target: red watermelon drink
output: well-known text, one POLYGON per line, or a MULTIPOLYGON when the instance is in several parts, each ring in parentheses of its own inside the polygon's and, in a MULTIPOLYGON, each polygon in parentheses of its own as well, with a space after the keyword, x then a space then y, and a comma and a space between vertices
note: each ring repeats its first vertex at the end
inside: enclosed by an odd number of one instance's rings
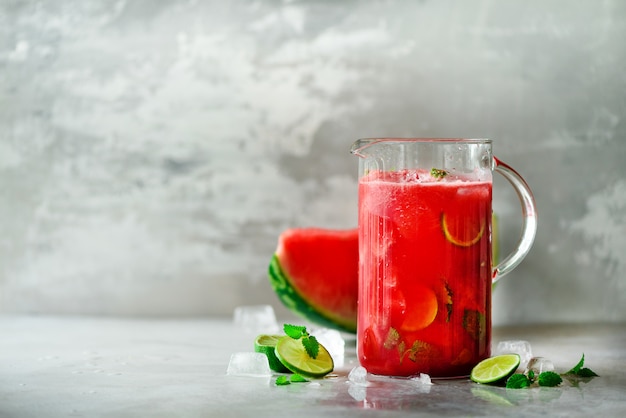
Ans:
POLYGON ((481 179, 452 175, 443 170, 404 169, 397 171, 371 171, 362 176, 359 182, 359 280, 358 353, 361 364, 370 372, 384 375, 405 376, 426 373, 434 377, 466 377, 477 362, 490 356, 492 263, 491 254, 492 185, 490 177, 481 179))

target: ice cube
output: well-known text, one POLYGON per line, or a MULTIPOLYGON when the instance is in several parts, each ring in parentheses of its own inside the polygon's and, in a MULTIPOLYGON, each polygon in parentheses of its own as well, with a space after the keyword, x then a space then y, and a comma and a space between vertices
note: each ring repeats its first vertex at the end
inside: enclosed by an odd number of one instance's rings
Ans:
POLYGON ((497 344, 494 355, 509 354, 518 354, 520 357, 520 368, 523 369, 526 367, 529 361, 532 357, 532 351, 531 346, 529 342, 524 340, 507 340, 501 341, 497 344))
POLYGON ((534 357, 530 359, 526 368, 526 373, 532 370, 536 377, 543 372, 548 371, 554 371, 555 369, 554 365, 552 361, 546 358, 542 357, 534 357))
POLYGON ((423 373, 421 373, 417 376, 415 376, 410 379, 411 380, 415 382, 417 382, 423 385, 432 385, 432 383, 430 375, 423 373))
POLYGON ((339 331, 325 328, 313 329, 311 335, 315 336, 320 344, 326 348, 333 359, 336 367, 342 367, 343 365, 345 349, 345 342, 339 331))
POLYGON ((254 305, 252 306, 244 306, 236 307, 234 311, 234 321, 235 325, 241 328, 244 332, 252 334, 274 334, 280 331, 277 322, 275 313, 273 307, 270 305, 254 305))
POLYGON ((419 392, 426 394, 430 393, 431 388, 433 384, 430 375, 423 373, 421 373, 417 376, 412 377, 411 376, 410 381, 415 382, 418 387, 419 392))
POLYGON ((238 352, 231 355, 226 374, 233 376, 257 376, 262 377, 271 376, 271 372, 266 355, 262 353, 252 352, 238 352))
POLYGON ((356 385, 363 386, 367 386, 369 383, 367 379, 367 371, 364 367, 360 366, 355 366, 349 373, 348 377, 348 381, 356 385))

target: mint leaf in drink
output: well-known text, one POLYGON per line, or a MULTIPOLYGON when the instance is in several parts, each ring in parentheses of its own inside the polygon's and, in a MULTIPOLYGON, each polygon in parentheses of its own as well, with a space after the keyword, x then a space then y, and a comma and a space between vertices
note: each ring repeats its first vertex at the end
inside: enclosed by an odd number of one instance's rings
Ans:
POLYGON ((562 383, 562 379, 559 374, 552 371, 547 371, 539 374, 538 378, 538 382, 539 386, 548 387, 552 387, 557 386, 562 383))
POLYGON ((432 168, 430 172, 431 176, 438 179, 442 179, 449 174, 448 173, 447 171, 442 169, 432 168))
POLYGON ((450 321, 453 309, 453 300, 452 298, 454 294, 447 281, 444 284, 445 289, 446 293, 445 298, 445 303, 447 314, 446 318, 446 322, 449 323, 450 321))
POLYGON ((298 339, 304 336, 308 336, 308 334, 305 326, 301 326, 289 324, 284 324, 283 329, 286 335, 294 339, 298 339))
POLYGON ((311 358, 316 359, 319 352, 319 343, 316 338, 315 336, 307 336, 302 338, 302 343, 307 353, 311 358))
POLYGON ((506 384, 506 389, 517 389, 526 388, 531 385, 531 381, 525 374, 517 373, 512 375, 507 379, 506 384))
POLYGON ((400 341, 400 335, 398 331, 394 328, 390 327, 386 338, 382 346, 386 349, 392 349, 398 346, 398 344, 400 341))
POLYGON ((486 331, 486 320, 485 316, 482 312, 474 310, 465 309, 463 319, 463 327, 467 332, 471 338, 477 341, 483 341, 486 331))
POLYGON ((411 348, 407 350, 409 359, 414 362, 418 360, 420 356, 426 356, 432 354, 433 346, 425 341, 417 340, 412 344, 411 348))

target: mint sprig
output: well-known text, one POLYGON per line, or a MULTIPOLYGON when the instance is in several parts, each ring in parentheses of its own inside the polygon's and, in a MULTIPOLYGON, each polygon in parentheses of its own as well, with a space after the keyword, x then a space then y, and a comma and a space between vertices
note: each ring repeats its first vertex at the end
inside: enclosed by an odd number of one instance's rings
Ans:
POLYGON ((571 369, 564 374, 569 375, 573 375, 588 378, 593 377, 597 377, 598 375, 590 369, 586 367, 583 367, 585 358, 584 353, 583 353, 581 358, 579 362, 571 369))
POLYGON ((562 383, 562 377, 557 373, 551 371, 541 372, 535 381, 535 373, 531 370, 528 374, 518 373, 514 374, 507 379, 505 387, 509 389, 519 389, 531 387, 536 382, 539 386, 548 387, 552 387, 557 386, 562 383))
POLYGON ((306 335, 308 336, 308 334, 305 326, 301 326, 289 324, 284 324, 283 329, 286 335, 294 339, 298 339, 306 335))
POLYGON ((527 388, 536 385, 544 387, 554 387, 560 385, 563 381, 563 377, 567 378, 572 384, 577 384, 578 378, 590 378, 598 376, 597 374, 590 369, 584 366, 584 362, 585 358, 583 353, 581 360, 571 369, 562 375, 552 371, 545 371, 536 376, 534 370, 529 370, 527 374, 517 373, 509 377, 506 382, 506 388, 511 389, 516 389, 527 388))
POLYGON ((301 326, 289 324, 284 324, 283 329, 286 335, 296 340, 300 339, 307 353, 312 359, 316 359, 319 352, 319 343, 315 336, 311 336, 307 331, 305 326, 301 326))

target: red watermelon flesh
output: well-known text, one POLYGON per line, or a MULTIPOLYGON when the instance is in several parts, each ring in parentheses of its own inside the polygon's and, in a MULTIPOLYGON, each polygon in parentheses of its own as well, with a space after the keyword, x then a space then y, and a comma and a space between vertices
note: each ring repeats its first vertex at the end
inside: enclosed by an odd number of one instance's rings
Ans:
POLYGON ((285 231, 280 235, 274 257, 278 265, 270 266, 270 279, 275 290, 285 305, 314 322, 351 332, 356 331, 358 279, 358 229, 342 230, 315 228, 293 228, 285 231), (282 284, 282 280, 293 289, 292 296, 288 297, 282 284), (275 277, 282 273, 282 278, 275 277))

